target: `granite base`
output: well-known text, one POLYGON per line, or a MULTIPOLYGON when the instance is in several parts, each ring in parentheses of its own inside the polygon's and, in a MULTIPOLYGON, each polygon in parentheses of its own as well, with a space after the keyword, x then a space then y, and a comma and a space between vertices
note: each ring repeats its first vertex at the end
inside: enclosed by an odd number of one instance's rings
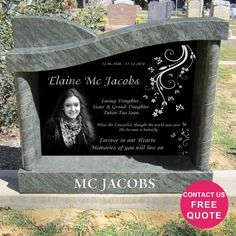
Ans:
POLYGON ((143 156, 57 156, 43 156, 32 171, 19 170, 18 174, 19 192, 24 193, 35 193, 90 194, 130 194, 165 193, 180 193, 191 183, 200 180, 212 180, 213 175, 211 170, 207 171, 201 171, 195 170, 188 156, 168 156, 163 157, 143 156))

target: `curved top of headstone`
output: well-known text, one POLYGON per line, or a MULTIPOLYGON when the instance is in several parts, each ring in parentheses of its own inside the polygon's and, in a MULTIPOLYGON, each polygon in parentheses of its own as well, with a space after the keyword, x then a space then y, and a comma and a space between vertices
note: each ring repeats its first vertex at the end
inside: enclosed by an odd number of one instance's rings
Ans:
POLYGON ((9 69, 14 72, 33 72, 58 69, 74 66, 136 49, 161 44, 175 42, 199 40, 210 40, 214 41, 227 39, 228 35, 228 22, 217 18, 203 18, 175 19, 159 21, 153 21, 143 24, 131 26, 97 36, 87 29, 73 23, 41 17, 22 17, 16 19, 13 24, 15 48, 7 54, 7 64, 9 69))
POLYGON ((32 17, 23 16, 14 18, 13 23, 13 32, 14 42, 15 48, 34 48, 51 46, 69 43, 78 42, 86 39, 90 39, 96 37, 96 34, 87 28, 77 24, 70 22, 54 18, 46 17, 36 17, 38 16, 32 17))

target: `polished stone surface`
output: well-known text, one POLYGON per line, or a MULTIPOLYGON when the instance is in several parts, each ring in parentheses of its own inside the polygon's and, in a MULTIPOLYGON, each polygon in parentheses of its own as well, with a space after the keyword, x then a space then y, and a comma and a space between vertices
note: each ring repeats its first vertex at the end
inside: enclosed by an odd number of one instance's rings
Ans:
POLYGON ((220 40, 227 39, 228 35, 228 22, 215 18, 203 18, 177 19, 154 21, 143 24, 132 26, 97 36, 89 31, 80 26, 69 23, 61 22, 57 20, 55 21, 50 18, 30 17, 31 18, 20 17, 15 19, 13 24, 15 48, 7 55, 7 63, 9 70, 16 72, 28 72, 50 70, 69 67, 117 54, 127 51, 149 46, 173 42, 189 41, 194 40, 220 40))

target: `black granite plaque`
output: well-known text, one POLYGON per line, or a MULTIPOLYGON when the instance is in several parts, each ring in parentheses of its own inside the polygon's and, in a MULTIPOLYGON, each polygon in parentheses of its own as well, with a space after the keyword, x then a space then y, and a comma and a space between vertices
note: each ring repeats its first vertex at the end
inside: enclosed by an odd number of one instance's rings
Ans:
MULTIPOLYGON (((196 42, 182 42, 142 48, 77 66, 60 70, 39 72, 39 104, 41 128, 42 150, 42 155, 174 155, 189 155, 190 130, 192 109, 193 84, 194 80, 196 42), (67 94, 76 93, 79 101, 80 110, 75 111, 72 116, 78 114, 74 123, 69 125, 70 119, 65 114, 65 99, 72 96, 67 94), (66 93, 68 97, 62 98, 66 93)), ((68 110, 77 103, 76 99, 69 100, 68 110)))

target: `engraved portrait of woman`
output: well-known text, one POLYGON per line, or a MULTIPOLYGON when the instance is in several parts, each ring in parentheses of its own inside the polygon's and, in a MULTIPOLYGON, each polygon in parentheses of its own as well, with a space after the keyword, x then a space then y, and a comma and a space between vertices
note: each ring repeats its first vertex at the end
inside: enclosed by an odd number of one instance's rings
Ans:
POLYGON ((52 155, 57 154, 79 154, 85 150, 89 150, 91 145, 95 139, 95 134, 94 127, 92 123, 91 118, 87 110, 86 103, 81 93, 74 88, 69 88, 60 95, 56 105, 45 126, 43 133, 43 149, 44 154, 52 155))

